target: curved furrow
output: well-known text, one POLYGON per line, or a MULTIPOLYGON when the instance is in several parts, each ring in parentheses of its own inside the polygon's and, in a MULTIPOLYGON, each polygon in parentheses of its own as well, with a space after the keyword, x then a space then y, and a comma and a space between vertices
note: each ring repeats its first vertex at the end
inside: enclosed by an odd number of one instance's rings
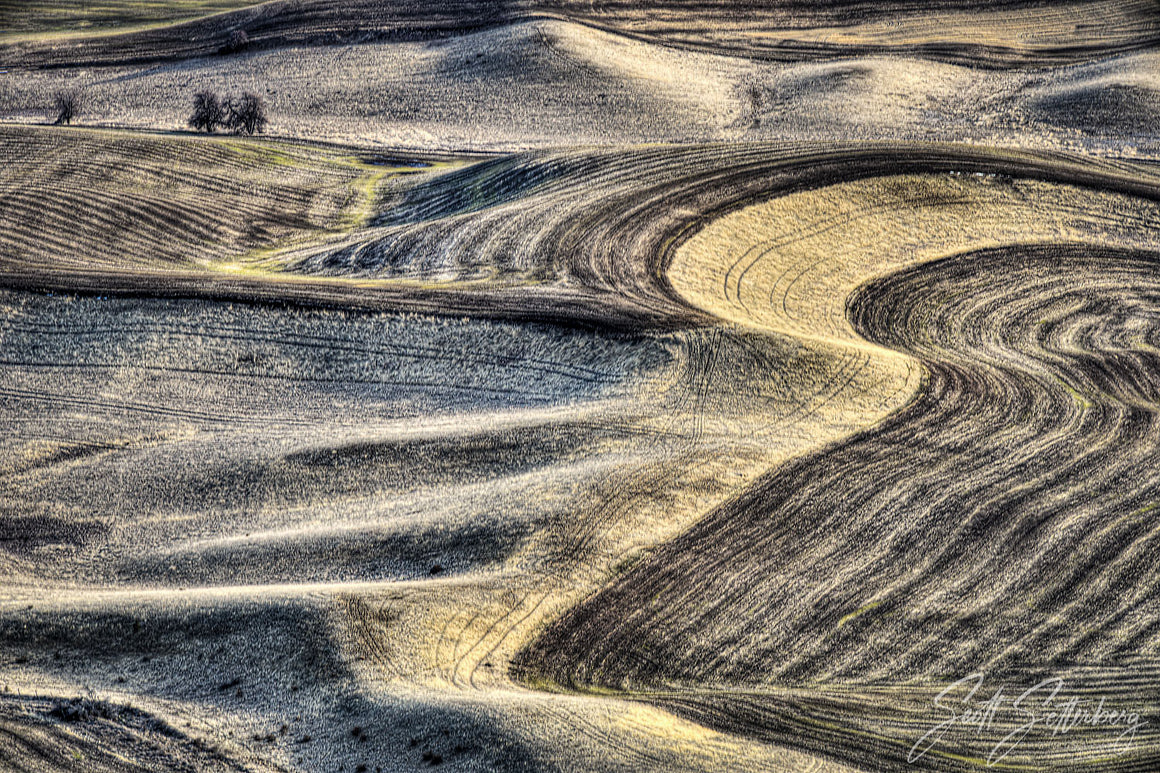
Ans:
POLYGON ((2 130, 5 161, 10 171, 0 177, 0 192, 6 205, 0 215, 0 273, 15 277, 32 274, 123 272, 130 266, 149 272, 177 268, 188 269, 236 260, 250 252, 334 230, 359 203, 355 188, 380 174, 375 168, 339 151, 284 144, 274 145, 238 140, 167 139, 112 132, 7 127, 2 130))
MULTIPOLYGON (((931 697, 962 668, 1014 680, 1065 672, 1074 690, 1137 708, 1152 699, 1157 669, 1152 467, 1156 397, 1160 178, 1147 166, 1054 154, 917 144, 655 146, 524 153, 499 159, 442 159, 437 168, 389 179, 336 149, 156 137, 139 145, 143 177, 207 148, 207 186, 159 176, 175 193, 94 198, 92 234, 141 209, 132 233, 61 261, 18 220, 0 283, 98 296, 0 292, 4 435, 1 626, 18 662, 4 665, 25 686, 51 675, 55 693, 91 674, 97 689, 169 695, 187 716, 216 715, 263 759, 295 758, 304 769, 365 766, 364 749, 405 766, 451 716, 528 748, 463 753, 465 766, 507 768, 600 756, 591 769, 896 767, 932 718, 931 697), (232 215, 302 229, 290 250, 243 255, 259 237, 227 230, 230 271, 198 263, 226 248, 204 244, 208 224, 232 215), (356 179, 372 188, 353 211, 338 206, 318 221, 298 220, 307 200, 328 202, 356 179), (209 190, 237 197, 169 235, 164 226, 209 190), (295 629, 265 635, 274 606, 319 632, 309 652, 295 629), (87 637, 132 650, 86 672, 87 637), (439 312, 439 318, 299 308, 304 305, 439 312), (155 271, 159 244, 182 270, 155 271), (216 302, 144 299, 125 295, 203 296, 216 302), (186 621, 219 614, 192 637, 186 621)), ((115 174, 119 139, 21 129, 30 139, 76 152, 65 178, 115 174)), ((1046 768, 1070 756, 1083 768, 1107 748, 1088 738, 1062 747, 1030 738, 1013 759, 1046 768)), ((960 734, 943 739, 924 764, 951 768, 979 750, 960 734)), ((77 200, 44 187, 32 197, 55 224, 77 200)), ((1119 767, 1144 770, 1158 748, 1150 729, 1119 767)))
POLYGON ((147 773, 158 769, 195 770, 238 773, 254 769, 238 763, 208 748, 202 741, 190 738, 161 720, 133 707, 88 699, 54 699, 38 696, 5 696, 0 699, 0 766, 7 770, 74 771, 89 773, 147 773))
MULTIPOLYGON (((533 186, 526 198, 469 212, 429 213, 430 219, 356 233, 347 245, 308 250, 277 258, 290 272, 385 280, 359 287, 389 305, 430 292, 447 310, 517 316, 537 292, 547 301, 560 298, 558 310, 532 302, 536 314, 570 314, 564 300, 582 293, 586 315, 598 307, 606 320, 623 324, 673 326, 709 321, 670 287, 665 267, 678 246, 703 223, 754 201, 888 173, 1006 175, 1154 197, 1158 190, 1152 175, 1142 175, 1076 158, 936 145, 855 145, 847 147, 747 145, 587 151, 575 174, 543 191, 533 186), (634 164, 609 178, 604 168, 628 161, 634 164), (483 276, 495 281, 476 284, 483 276)), ((528 154, 519 160, 533 179, 556 157, 550 154, 528 154)), ((457 173, 457 185, 467 186, 470 174, 478 172, 481 184, 492 176, 490 162, 457 173)), ((416 197, 440 190, 446 180, 438 179, 413 189, 416 197)))
MULTIPOLYGON (((1160 589, 1156 554, 1146 547, 1160 536, 1149 511, 1160 493, 1153 468, 1160 436, 1156 398, 1160 358, 1151 342, 1160 323, 1160 265, 1156 253, 1135 253, 1084 245, 1023 245, 958 256, 903 271, 862 287, 849 301, 850 321, 867 339, 921 359, 930 375, 918 397, 900 414, 847 442, 788 464, 653 555, 647 562, 554 625, 519 661, 519 667, 576 688, 599 687, 637 692, 716 726, 830 753, 853 762, 888 759, 901 766, 929 717, 904 719, 895 708, 867 703, 872 688, 903 701, 932 693, 936 681, 978 672, 1027 684, 1077 665, 1089 668, 1087 690, 1102 688, 1109 702, 1135 708, 1158 698, 1155 688, 1116 690, 1114 676, 1147 678, 1149 666, 1131 666, 1132 657, 1160 655, 1155 626, 1139 638, 1160 589), (847 728, 821 748, 785 732, 791 715, 773 704, 730 713, 748 690, 833 685, 852 692, 832 708, 847 728), (861 733, 873 726, 884 748, 859 749, 861 733)), ((1067 748, 1072 770, 1103 764, 1111 740, 1106 736, 1054 740, 1067 748)), ((980 747, 962 727, 924 758, 937 769, 962 769, 962 749, 980 747)), ((1012 761, 1047 770, 1041 737, 1012 752, 1012 761)), ((1148 733, 1121 762, 1131 770, 1160 752, 1148 733)))
MULTIPOLYGON (((683 327, 711 320, 670 287, 665 267, 678 246, 708 220, 755 201, 883 174, 951 172, 1013 176, 1155 197, 1157 176, 1145 170, 1067 156, 944 145, 888 144, 794 146, 755 144, 574 151, 564 165, 558 153, 525 154, 500 167, 536 180, 557 175, 553 182, 529 183, 523 197, 503 203, 511 184, 497 178, 494 161, 452 174, 460 187, 480 186, 482 207, 428 212, 430 219, 358 230, 340 244, 285 251, 251 265, 244 254, 296 230, 300 239, 325 239, 325 223, 303 231, 303 224, 273 214, 290 199, 303 194, 301 177, 283 181, 260 197, 219 201, 222 208, 268 207, 270 222, 246 233, 216 234, 210 246, 193 230, 172 233, 160 224, 188 227, 164 214, 151 215, 131 233, 140 245, 125 253, 113 241, 95 240, 64 264, 50 251, 29 251, 29 224, 17 218, 9 232, 20 238, 1 253, 0 282, 11 287, 305 303, 640 327, 683 327), (151 267, 159 259, 176 265, 161 272, 151 267), (210 248, 218 257, 207 265, 210 248)), ((411 181, 411 196, 440 195, 447 173, 411 181)), ((188 148, 217 142, 155 140, 155 153, 170 149, 176 162, 188 148)), ((74 142, 72 133, 18 130, 49 144, 74 142)), ((50 187, 36 192, 45 212, 64 213, 50 187)), ((328 164, 299 148, 304 156, 301 175, 328 164)), ((259 161, 252 171, 260 181, 275 170, 259 161)), ((42 226, 50 231, 67 230, 51 219, 42 226)), ((109 221, 97 206, 89 216, 109 221)))

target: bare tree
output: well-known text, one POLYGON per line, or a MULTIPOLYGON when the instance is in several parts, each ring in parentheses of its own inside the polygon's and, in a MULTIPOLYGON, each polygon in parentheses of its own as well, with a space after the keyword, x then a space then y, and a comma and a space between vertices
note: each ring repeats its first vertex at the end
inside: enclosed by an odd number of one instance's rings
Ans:
POLYGON ((257 95, 251 92, 245 92, 240 97, 229 100, 227 104, 228 115, 226 123, 230 129, 236 133, 250 135, 264 131, 267 124, 266 108, 262 99, 257 95))
POLYGON ((69 125, 80 112, 82 104, 80 91, 76 89, 57 91, 54 97, 54 109, 57 115, 55 125, 69 125))
POLYGON ((188 122, 193 129, 211 133, 219 126, 225 124, 226 118, 226 109, 215 92, 207 90, 196 93, 193 98, 194 110, 188 122))

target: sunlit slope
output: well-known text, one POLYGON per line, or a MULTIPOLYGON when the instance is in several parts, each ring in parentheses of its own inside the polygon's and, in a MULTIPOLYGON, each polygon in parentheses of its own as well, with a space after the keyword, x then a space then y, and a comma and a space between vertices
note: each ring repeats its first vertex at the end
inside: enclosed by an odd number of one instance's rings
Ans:
MULTIPOLYGON (((1154 488, 1157 304, 1156 202, 1105 192, 990 175, 874 178, 786 196, 718 218, 683 245, 669 267, 674 289, 716 315, 784 333, 838 342, 888 362, 900 354, 927 374, 914 403, 873 429, 780 468, 557 623, 517 661, 520 671, 576 689, 611 689, 648 699, 698 721, 881 769, 903 769, 914 742, 944 715, 930 710, 934 696, 948 683, 978 671, 1026 689, 1045 676, 1064 676, 1081 695, 1102 689, 1110 701, 1136 711, 1157 695, 1140 687, 1154 678, 1159 647, 1149 615, 1156 602, 1155 565, 1141 545, 1155 538, 1154 488)), ((1038 769, 1145 770, 1158 754, 1155 735, 1141 732, 1130 752, 1107 762, 1115 732, 1067 739, 1034 735, 1012 753, 1012 762, 1038 769)), ((1019 719, 1004 715, 980 738, 950 731, 921 763, 936 769, 982 769, 988 752, 1019 719)))
MULTIPOLYGON (((288 271, 259 278, 264 296, 216 264, 176 272, 152 262, 148 246, 88 258, 82 241, 73 265, 59 272, 15 256, 5 280, 95 291, 95 297, 6 292, 3 310, 4 439, 1 502, 5 515, 1 633, 14 766, 36 765, 36 742, 56 727, 46 713, 56 699, 86 689, 183 728, 166 749, 178 765, 315 770, 392 760, 421 763, 424 751, 485 770, 612 770, 817 769, 817 758, 707 729, 652 707, 538 694, 511 682, 506 663, 536 630, 761 474, 771 464, 846 435, 867 417, 895 409, 913 386, 842 352, 742 330, 714 328, 664 332, 686 313, 668 301, 670 318, 630 335, 607 330, 616 308, 586 295, 575 305, 601 330, 116 297, 125 293, 228 294, 320 301, 316 284, 326 281, 329 305, 360 304, 360 294, 391 287, 404 300, 417 286, 380 277, 325 280, 288 271), (372 734, 366 743, 349 739, 354 722, 372 734)), ((526 158, 433 176, 425 189, 385 187, 380 222, 453 218, 560 189, 571 192, 538 205, 584 207, 585 169, 620 166, 611 153, 568 160, 526 158)), ((131 770, 156 740, 136 732, 139 715, 117 711, 63 746, 64 765, 118 755, 110 770, 131 770)), ((509 282, 494 310, 529 317, 571 312, 536 302, 535 285, 509 282)), ((655 251, 646 232, 636 258, 655 251)), ((434 283, 434 300, 457 297, 434 283)), ((590 278, 606 299, 620 294, 590 278)))
MULTIPOLYGON (((938 661, 939 638, 978 629, 979 656, 1022 676, 1070 654, 1118 688, 1152 671, 1114 667, 1124 648, 1148 642, 1132 597, 1091 620, 1078 641, 1055 634, 1041 615, 1078 614, 1077 597, 1048 583, 1030 604, 1011 574, 975 593, 995 557, 1030 541, 1009 539, 1025 511, 1066 524, 1050 545, 1074 552, 1091 518, 1118 539, 1120 526, 1097 508, 1119 500, 1146 537, 1148 504, 1095 477, 1097 511, 1072 510, 1076 491, 1050 482, 1069 476, 1089 421, 1117 435, 1112 447, 1148 459, 1149 255, 1155 250, 1158 178, 1143 164, 933 144, 775 144, 581 148, 461 160, 407 175, 392 165, 329 225, 220 262, 197 260, 197 238, 179 230, 165 243, 149 217, 129 221, 139 240, 118 251, 78 239, 62 267, 33 243, 11 253, 2 283, 55 293, 5 292, 1 338, 5 427, 0 496, 5 515, 0 633, 19 735, 44 733, 43 701, 89 688, 178 723, 189 738, 217 738, 220 757, 254 769, 425 764, 423 752, 485 770, 791 770, 894 765, 940 678, 973 660, 953 647, 938 661), (986 513, 1015 479, 1028 507, 994 513, 995 532, 953 513, 986 513), (1018 600, 1002 634, 1030 626, 1006 661, 985 616, 1018 600), (927 559, 962 530, 963 561, 935 571, 927 559), (365 309, 440 311, 440 318, 366 313, 365 309), (1122 425, 1121 403, 1145 418, 1122 425), (1119 307, 1108 287, 1134 288, 1119 307), (140 294, 220 300, 146 300, 140 294), (979 489, 954 476, 977 471, 979 489)), ((69 136, 95 158, 116 151, 123 134, 28 130, 28 137, 69 136)), ((1128 546, 1092 588, 1116 587, 1148 561, 1128 546)), ((234 140, 132 138, 171 150, 201 143, 231 155, 234 140)), ((94 184, 73 164, 41 196, 94 184)), ((97 207, 75 227, 99 235, 109 220, 97 207)), ((135 743, 129 714, 106 748, 135 743)), ((169 752, 195 757, 182 739, 169 752)))
POLYGON ((1160 63, 1155 47, 1065 67, 980 70, 974 61, 947 63, 911 56, 851 54, 838 61, 766 61, 715 50, 692 50, 557 19, 539 18, 431 41, 362 39, 334 46, 295 45, 255 49, 242 55, 103 67, 72 65, 18 72, 0 83, 0 119, 38 124, 55 119, 53 99, 58 90, 78 88, 83 92, 82 124, 158 130, 186 130, 192 95, 202 88, 226 94, 248 89, 262 95, 268 105, 271 135, 401 149, 500 151, 656 142, 764 141, 941 140, 1033 148, 1081 147, 1104 155, 1155 152, 1154 126, 1160 124, 1160 91, 1154 75, 1160 63))
POLYGON ((256 47, 307 43, 312 45, 384 39, 437 38, 544 16, 577 22, 670 45, 712 49, 765 58, 796 59, 890 51, 991 66, 1063 62, 1137 48, 1157 41, 1160 12, 1150 0, 1076 0, 1064 3, 1033 2, 878 2, 807 3, 790 0, 717 4, 674 0, 640 3, 595 4, 573 0, 506 0, 496 3, 473 0, 443 0, 437 4, 375 0, 301 0, 297 2, 275 2, 201 20, 104 39, 78 39, 64 43, 25 42, 8 49, 10 62, 24 66, 60 65, 64 63, 103 64, 212 55, 228 41, 231 31, 243 28, 256 47))
POLYGON ((482 161, 465 158, 423 169, 395 159, 354 158, 342 152, 283 144, 252 144, 227 138, 140 138, 128 135, 11 128, 10 134, 29 141, 6 146, 13 163, 4 172, 16 203, 3 274, 10 286, 114 292, 163 291, 168 294, 349 304, 401 310, 468 311, 494 316, 672 327, 707 321, 711 317, 673 288, 665 270, 674 248, 709 218, 756 199, 891 172, 955 172, 1029 177, 1044 182, 1103 187, 1150 196, 1154 178, 1144 167, 1058 155, 933 144, 752 144, 602 148, 526 153, 482 161), (111 163, 126 194, 120 199, 102 198, 68 229, 55 223, 111 163), (253 223, 241 230, 231 207, 253 207, 253 223), (46 170, 59 176, 60 184, 23 185, 46 170), (222 176, 234 168, 254 181, 247 188, 222 176), (203 151, 212 155, 200 171, 189 168, 203 151), (37 241, 28 225, 41 221, 45 237, 37 241))
MULTIPOLYGON (((808 768, 810 757, 720 734, 645 706, 532 694, 511 683, 505 663, 534 630, 755 478, 771 463, 850 432, 860 412, 888 412, 907 390, 856 358, 787 340, 722 329, 625 335, 544 326, 186 302, 5 294, 4 319, 4 521, 20 539, 5 542, 5 587, 0 613, 7 679, 22 693, 71 694, 80 679, 101 694, 165 697, 164 715, 191 718, 203 736, 250 738, 289 723, 294 731, 266 746, 222 742, 227 756, 303 754, 306 769, 407 754, 428 713, 454 726, 461 758, 492 770, 523 769, 534 759, 585 770, 630 770, 650 761, 672 770, 711 770, 721 763, 774 771, 808 768), (343 705, 357 692, 357 723, 374 731, 372 743, 348 748, 343 705)), ((18 732, 37 733, 35 711, 18 732)))
POLYGON ((244 87, 262 94, 269 107, 271 133, 401 147, 502 149, 611 143, 633 139, 670 140, 715 136, 719 123, 735 119, 738 82, 753 65, 727 56, 678 51, 571 23, 541 19, 470 33, 438 41, 365 42, 340 46, 293 46, 259 50, 244 56, 214 57, 161 65, 80 70, 73 67, 26 72, 0 89, 0 115, 17 120, 41 120, 57 88, 83 87, 85 99, 83 122, 142 128, 184 128, 193 91, 209 87, 227 93, 244 87))
POLYGON ((265 143, 248 139, 144 136, 107 131, 7 127, 0 131, 0 189, 6 205, 0 210, 0 266, 9 271, 47 270, 199 269, 226 264, 279 245, 299 243, 323 233, 341 232, 356 225, 374 202, 375 184, 388 171, 350 153, 300 145, 265 143))

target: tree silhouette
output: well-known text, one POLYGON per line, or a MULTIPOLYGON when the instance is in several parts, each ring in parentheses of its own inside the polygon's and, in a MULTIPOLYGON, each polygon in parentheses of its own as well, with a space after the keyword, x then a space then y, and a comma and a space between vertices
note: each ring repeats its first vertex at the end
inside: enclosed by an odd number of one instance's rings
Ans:
POLYGON ((74 118, 79 114, 81 106, 81 96, 79 90, 71 89, 57 92, 54 98, 54 108, 57 114, 55 125, 69 125, 74 118))
POLYGON ((188 122, 193 129, 211 133, 220 125, 224 124, 226 117, 225 108, 215 92, 206 90, 195 94, 193 99, 194 111, 188 122))
POLYGON ((238 98, 229 100, 227 107, 228 113, 227 124, 230 129, 236 133, 250 135, 264 131, 268 122, 264 102, 259 96, 251 92, 245 92, 238 98))

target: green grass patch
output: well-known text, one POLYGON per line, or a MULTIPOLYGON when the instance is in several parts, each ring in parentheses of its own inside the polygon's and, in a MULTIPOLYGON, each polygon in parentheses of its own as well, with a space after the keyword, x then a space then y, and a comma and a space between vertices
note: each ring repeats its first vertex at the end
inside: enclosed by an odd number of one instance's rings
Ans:
POLYGON ((882 601, 878 601, 866 605, 842 617, 838 623, 838 628, 842 628, 844 625, 862 615, 876 608, 882 604, 882 601))

